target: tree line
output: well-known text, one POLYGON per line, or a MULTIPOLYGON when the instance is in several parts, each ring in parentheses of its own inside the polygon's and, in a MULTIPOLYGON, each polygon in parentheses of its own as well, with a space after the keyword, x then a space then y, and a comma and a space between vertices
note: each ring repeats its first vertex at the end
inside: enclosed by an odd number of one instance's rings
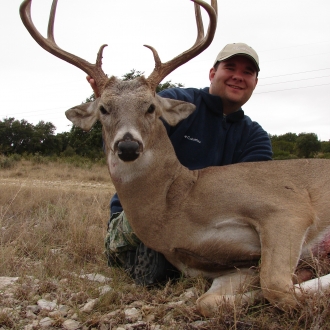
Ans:
MULTIPOLYGON (((34 125, 23 119, 21 121, 11 117, 0 120, 0 154, 8 156, 14 154, 24 155, 25 154, 36 154, 46 156, 72 156, 77 155, 93 159, 103 157, 103 148, 101 124, 98 121, 88 133, 73 125, 70 131, 55 134, 56 127, 50 122, 40 121, 38 124, 34 125)), ((320 141, 315 133, 288 133, 281 135, 270 135, 273 149, 274 159, 307 158, 319 157, 330 158, 330 141, 320 141)))
MULTIPOLYGON (((48 156, 72 156, 77 155, 93 159, 103 158, 103 148, 101 124, 97 122, 88 133, 73 125, 70 131, 55 134, 56 128, 51 122, 40 121, 35 126, 24 119, 18 120, 13 117, 0 119, 0 154, 7 156, 15 154, 22 155, 26 154, 48 156)), ((317 157, 330 158, 330 141, 320 141, 315 133, 288 133, 281 135, 270 135, 274 154, 273 159, 306 158, 317 157)), ((177 87, 184 87, 179 83, 171 83, 171 80, 157 86, 157 92, 168 88, 177 87)), ((128 73, 122 76, 122 80, 130 80, 142 75, 144 73, 133 69, 128 73)), ((94 93, 82 103, 89 102, 95 100, 94 93)))
POLYGON ((302 133, 298 134, 294 133, 287 133, 282 135, 270 135, 273 151, 273 158, 276 159, 309 158, 317 157, 321 158, 330 158, 330 141, 320 141, 315 133, 302 133))

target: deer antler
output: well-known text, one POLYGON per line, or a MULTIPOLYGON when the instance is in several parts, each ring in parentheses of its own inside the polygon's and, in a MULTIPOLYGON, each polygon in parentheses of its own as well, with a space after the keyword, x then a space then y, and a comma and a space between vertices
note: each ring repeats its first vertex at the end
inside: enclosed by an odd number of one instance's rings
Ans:
POLYGON ((39 45, 47 51, 59 58, 60 58, 70 63, 79 68, 92 77, 95 81, 100 93, 102 93, 105 84, 108 79, 106 74, 102 71, 102 58, 103 50, 107 45, 103 45, 101 46, 97 55, 96 63, 92 64, 87 61, 60 48, 57 45, 54 38, 54 26, 55 16, 57 4, 57 0, 53 0, 49 18, 47 38, 43 37, 36 28, 32 20, 31 15, 31 6, 32 0, 24 0, 20 7, 20 15, 23 23, 31 35, 39 45))
MULTIPOLYGON (((155 67, 153 71, 147 79, 148 83, 154 91, 156 86, 170 73, 183 64, 195 57, 207 48, 213 40, 215 34, 217 22, 217 0, 211 0, 211 6, 201 0, 192 0, 195 4, 195 10, 197 29, 197 38, 195 44, 189 49, 166 63, 162 63, 157 52, 152 46, 144 45, 153 52, 155 63, 155 67), (210 18, 210 20, 207 34, 204 38, 204 29, 200 9, 200 5, 206 10, 210 18)), ((52 54, 70 63, 79 68, 92 77, 95 81, 100 94, 101 94, 108 79, 106 74, 102 71, 102 55, 105 44, 101 46, 97 55, 96 63, 92 64, 83 59, 64 50, 58 47, 54 38, 54 25, 56 9, 58 0, 53 0, 49 18, 47 38, 43 37, 36 28, 31 17, 31 6, 32 0, 24 0, 20 7, 20 15, 23 23, 31 35, 40 46, 52 54)))
POLYGON ((157 52, 153 47, 148 45, 143 45, 150 49, 153 53, 154 58, 155 62, 155 67, 153 71, 147 79, 152 89, 155 90, 157 86, 166 76, 177 68, 190 60, 198 55, 206 49, 211 43, 214 37, 216 29, 217 23, 217 0, 211 0, 211 6, 203 1, 201 0, 192 0, 195 4, 195 12, 197 28, 197 38, 195 44, 191 48, 177 56, 171 60, 165 63, 162 63, 159 56, 157 52), (207 12, 209 16, 210 21, 207 34, 204 38, 204 29, 200 9, 201 5, 207 12))

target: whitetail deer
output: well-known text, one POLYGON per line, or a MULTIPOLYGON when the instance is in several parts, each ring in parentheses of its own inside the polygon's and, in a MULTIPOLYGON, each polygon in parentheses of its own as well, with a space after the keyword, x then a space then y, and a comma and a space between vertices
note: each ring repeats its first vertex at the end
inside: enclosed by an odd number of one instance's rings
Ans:
POLYGON ((155 94, 155 88, 168 74, 206 49, 214 37, 217 19, 217 1, 211 0, 211 5, 199 0, 194 0, 198 30, 196 43, 188 50, 166 63, 162 63, 156 50, 150 46, 156 63, 154 70, 148 78, 139 77, 132 81, 121 81, 115 77, 107 78, 101 68, 102 51, 105 45, 101 47, 94 65, 59 48, 54 41, 53 28, 57 0, 54 0, 50 16, 47 40, 38 32, 32 22, 30 10, 32 0, 25 0, 20 7, 21 19, 33 38, 45 49, 56 56, 76 66, 94 78, 101 94, 94 102, 77 106, 67 111, 66 115, 76 125, 88 131, 98 119, 102 124, 109 172, 130 223, 138 237, 149 247, 164 254, 167 259, 185 274, 191 276, 201 275, 213 279, 212 287, 197 300, 198 310, 206 317, 215 313, 220 303, 240 296, 243 279, 251 279, 259 274, 259 283, 263 296, 272 303, 282 308, 296 307, 299 302, 294 294, 293 278, 298 261, 308 257, 320 247, 330 231, 330 160, 299 160, 244 163, 192 171, 180 165, 160 117, 170 124, 175 125, 194 111, 194 105, 175 100, 161 98, 155 94), (199 5, 205 9, 210 19, 208 31, 205 37, 199 5), (253 268, 259 263, 259 269, 253 268))

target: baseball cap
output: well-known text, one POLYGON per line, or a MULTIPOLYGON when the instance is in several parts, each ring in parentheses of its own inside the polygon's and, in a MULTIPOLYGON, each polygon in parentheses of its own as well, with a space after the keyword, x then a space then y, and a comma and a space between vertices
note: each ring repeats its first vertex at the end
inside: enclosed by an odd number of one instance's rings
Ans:
POLYGON ((214 65, 218 62, 221 61, 225 60, 237 55, 241 55, 249 57, 253 62, 256 66, 258 71, 260 71, 259 64, 259 58, 255 50, 251 47, 244 43, 234 43, 230 44, 227 44, 220 52, 216 58, 214 65))

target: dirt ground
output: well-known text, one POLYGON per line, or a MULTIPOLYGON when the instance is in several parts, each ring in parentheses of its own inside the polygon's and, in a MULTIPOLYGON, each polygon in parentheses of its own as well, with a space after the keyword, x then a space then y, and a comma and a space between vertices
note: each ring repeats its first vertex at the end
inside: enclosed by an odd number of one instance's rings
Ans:
POLYGON ((0 171, 0 187, 10 186, 43 188, 69 190, 71 189, 86 190, 92 190, 96 189, 109 194, 109 198, 115 193, 115 189, 111 181, 106 165, 85 166, 79 167, 69 164, 48 163, 42 164, 34 164, 28 161, 21 161, 20 163, 12 168, 0 171))

